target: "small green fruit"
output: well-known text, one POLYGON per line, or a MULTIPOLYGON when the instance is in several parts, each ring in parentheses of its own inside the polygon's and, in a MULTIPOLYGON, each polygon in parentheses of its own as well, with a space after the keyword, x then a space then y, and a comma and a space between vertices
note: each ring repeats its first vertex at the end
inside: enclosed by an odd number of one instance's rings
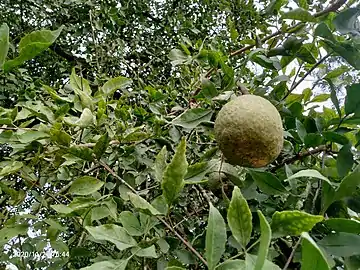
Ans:
POLYGON ((228 161, 230 163, 246 167, 264 167, 276 159, 280 153, 283 146, 283 131, 282 120, 276 108, 267 100, 259 96, 251 95, 242 95, 224 105, 218 114, 215 123, 215 136, 221 150, 228 161))

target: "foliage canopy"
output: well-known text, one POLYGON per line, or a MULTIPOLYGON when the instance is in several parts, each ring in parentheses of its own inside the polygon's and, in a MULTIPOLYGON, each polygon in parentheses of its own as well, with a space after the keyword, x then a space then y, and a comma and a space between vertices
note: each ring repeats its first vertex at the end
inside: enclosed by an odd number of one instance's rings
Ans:
POLYGON ((327 6, 321 2, 275 0, 271 1, 203 0, 137 0, 131 1, 109 0, 3 0, 0 4, 0 261, 3 268, 9 265, 22 269, 302 269, 360 269, 360 171, 359 162, 360 130, 360 84, 357 73, 360 68, 359 9, 354 1, 338 0, 327 6), (275 105, 281 116, 284 129, 284 144, 279 157, 266 167, 251 169, 231 165, 223 158, 215 140, 214 121, 221 107, 239 94, 250 94, 264 97, 275 105))

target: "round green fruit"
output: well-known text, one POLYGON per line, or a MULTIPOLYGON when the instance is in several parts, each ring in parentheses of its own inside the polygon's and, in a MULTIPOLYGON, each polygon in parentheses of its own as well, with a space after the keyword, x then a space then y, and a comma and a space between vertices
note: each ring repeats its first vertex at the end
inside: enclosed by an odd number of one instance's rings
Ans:
POLYGON ((267 100, 259 96, 251 95, 242 95, 224 105, 218 114, 215 123, 215 136, 221 150, 229 163, 239 165, 245 167, 251 167, 256 168, 266 166, 277 158, 283 146, 283 131, 282 120, 276 108, 267 100))

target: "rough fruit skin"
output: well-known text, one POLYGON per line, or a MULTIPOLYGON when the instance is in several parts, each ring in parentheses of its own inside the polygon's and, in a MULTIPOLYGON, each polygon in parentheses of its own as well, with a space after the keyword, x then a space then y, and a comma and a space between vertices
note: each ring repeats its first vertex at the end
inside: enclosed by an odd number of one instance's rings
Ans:
POLYGON ((266 166, 278 157, 283 146, 283 129, 281 117, 276 108, 267 100, 259 96, 251 95, 242 95, 224 105, 218 114, 215 123, 215 136, 221 150, 229 163, 239 165, 245 167, 252 167, 256 168, 266 166))

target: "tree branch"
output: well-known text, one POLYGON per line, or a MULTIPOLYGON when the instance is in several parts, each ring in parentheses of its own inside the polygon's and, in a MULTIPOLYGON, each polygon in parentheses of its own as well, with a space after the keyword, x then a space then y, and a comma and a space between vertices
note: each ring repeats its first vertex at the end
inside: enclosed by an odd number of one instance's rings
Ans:
POLYGON ((327 147, 326 145, 322 145, 317 148, 314 149, 306 152, 300 153, 292 157, 285 159, 279 164, 272 168, 271 171, 274 172, 286 164, 292 163, 298 160, 300 160, 311 155, 319 153, 325 151, 327 151, 327 147))

